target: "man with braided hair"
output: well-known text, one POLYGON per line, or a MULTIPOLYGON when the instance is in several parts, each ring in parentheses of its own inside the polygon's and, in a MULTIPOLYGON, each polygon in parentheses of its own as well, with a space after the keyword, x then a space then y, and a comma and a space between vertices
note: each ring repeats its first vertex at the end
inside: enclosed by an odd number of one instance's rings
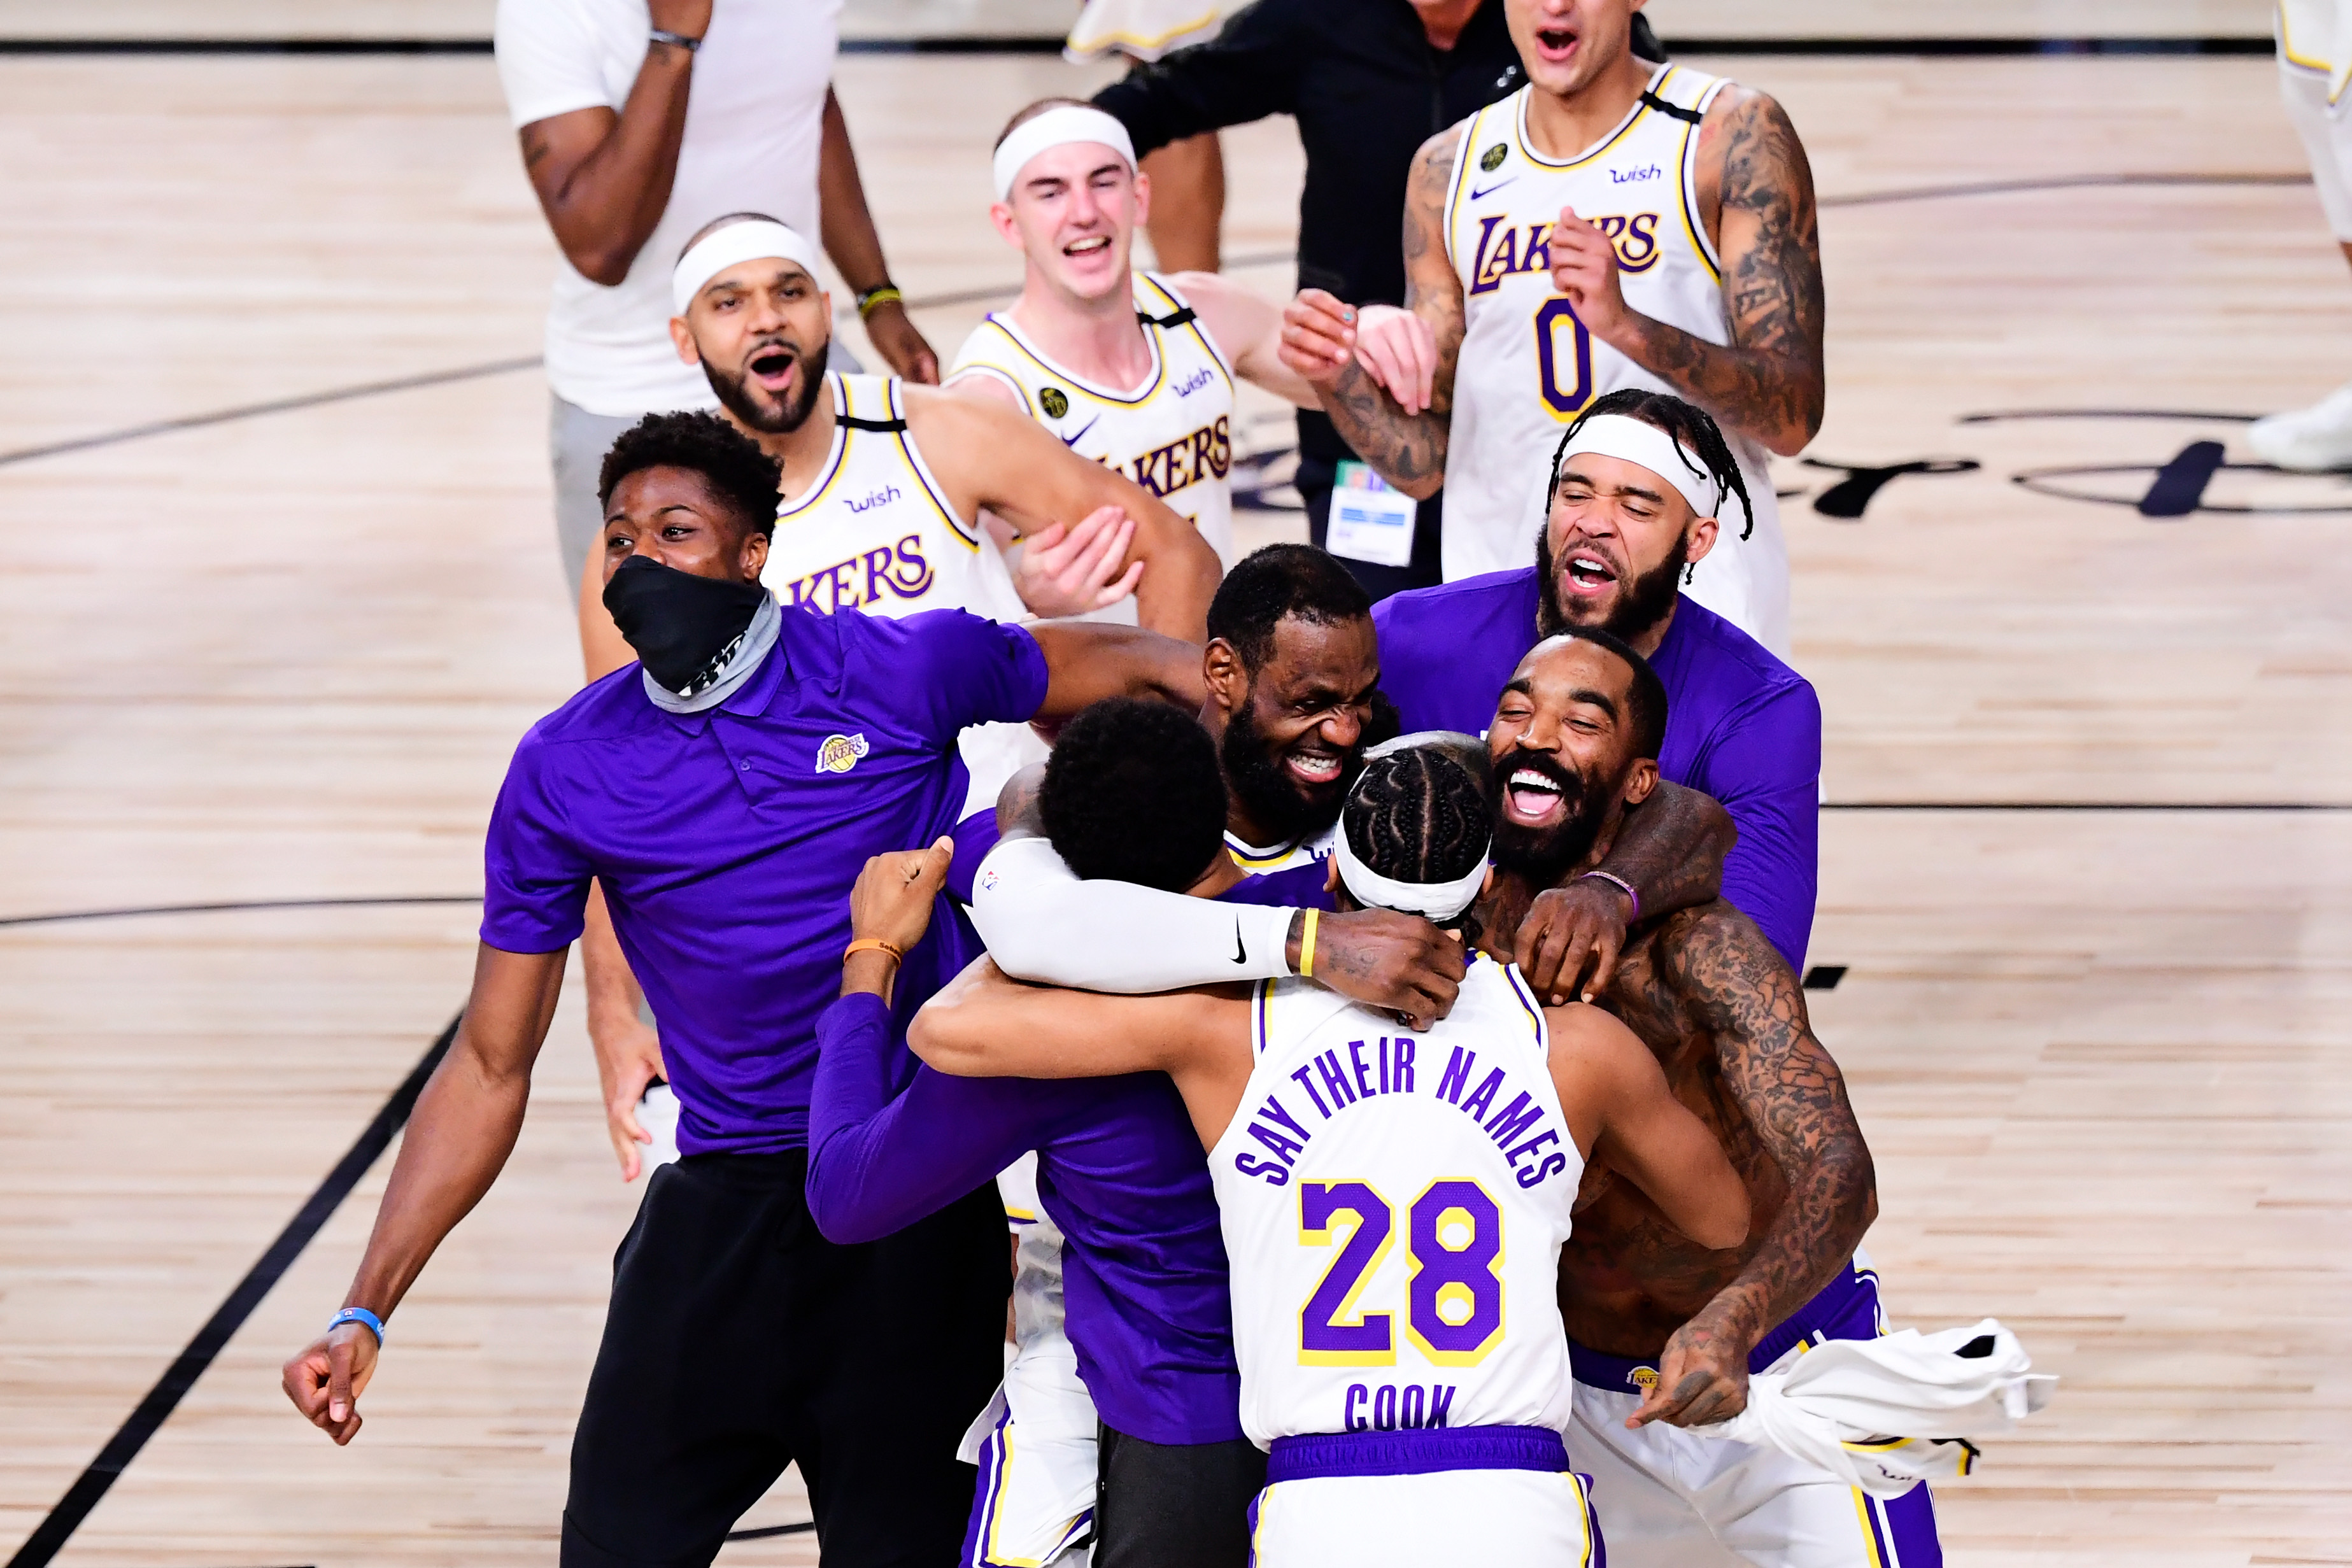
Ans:
MULTIPOLYGON (((1267 1484, 1251 1507, 1252 1557, 1263 1568, 1345 1562, 1361 1568, 1492 1561, 1598 1561, 1584 1479, 1570 1474, 1564 1440, 1571 1403, 1555 1272, 1587 1159, 1604 1160, 1701 1247, 1737 1247, 1748 1230, 1747 1206, 1731 1166, 1632 1033, 1597 1008, 1538 1006, 1512 967, 1480 956, 1470 963, 1449 1016, 1418 1031, 1301 977, 1126 998, 1018 985, 980 962, 916 1016, 908 1041, 933 1070, 963 1076, 1063 1079, 1165 1071, 1175 1084, 1207 1154, 1230 1271, 1242 1428, 1268 1456, 1267 1484)), ((1369 759, 1346 804, 1327 873, 1337 907, 1395 910, 1455 927, 1489 883, 1484 788, 1470 770, 1437 748, 1405 745, 1369 759)), ((860 931, 891 942, 913 936, 948 858, 938 846, 916 858, 882 856, 861 888, 860 931)), ((1301 973, 1314 970, 1312 919, 1301 973)))
MULTIPOLYGON (((1374 608, 1385 689, 1407 729, 1485 730, 1498 693, 1538 639, 1577 627, 1604 629, 1647 658, 1671 700, 1658 769, 1664 779, 1716 798, 1738 825, 1738 840, 1724 864, 1720 894, 1756 922, 1790 966, 1801 971, 1814 912, 1822 716, 1811 685, 1737 626, 1679 591, 1689 569, 1719 547, 1719 517, 1737 515, 1747 484, 1717 424, 1705 411, 1675 395, 1631 387, 1599 398, 1567 430, 1552 459, 1549 514, 1536 543, 1537 565, 1394 596, 1374 608)), ((1636 894, 1590 873, 1541 897, 1529 913, 1538 922, 1608 916, 1632 922, 1663 908, 1645 888, 1636 894)), ((1605 958, 1593 983, 1607 983, 1605 958)))

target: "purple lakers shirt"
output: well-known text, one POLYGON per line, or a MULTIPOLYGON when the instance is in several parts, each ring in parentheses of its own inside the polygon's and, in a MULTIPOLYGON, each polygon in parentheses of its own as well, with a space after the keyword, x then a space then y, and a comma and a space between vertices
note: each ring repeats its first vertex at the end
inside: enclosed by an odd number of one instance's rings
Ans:
MULTIPOLYGON (((955 737, 969 724, 1027 720, 1044 701, 1048 672, 1030 634, 953 610, 907 617, 830 616, 786 606, 775 647, 744 685, 710 711, 677 716, 652 705, 634 664, 589 686, 529 732, 518 747, 488 827, 483 942, 510 953, 550 953, 578 938, 591 878, 601 881, 620 943, 660 1022, 664 1060, 682 1106, 678 1142, 684 1154, 777 1152, 804 1144, 819 1018, 838 990, 841 954, 850 938, 848 892, 869 855, 925 844, 951 829, 969 786, 955 737)), ((900 1023, 979 951, 978 939, 953 902, 940 898, 927 939, 908 956, 896 989, 900 1023)))
MULTIPOLYGON (((1164 1073, 1057 1081, 954 1078, 920 1066, 902 1091, 896 1088, 904 1028, 874 997, 842 997, 823 1018, 811 1118, 807 1203, 821 1230, 841 1244, 868 1239, 899 1229, 986 1182, 1025 1151, 1037 1151, 1039 1197, 1062 1233, 1066 1323, 1081 1375, 1105 1422, 1120 1433, 1159 1444, 1183 1445, 1241 1440, 1226 1257, 1203 1150, 1182 1101, 1164 1073)), ((1290 873, 1246 880, 1223 901, 1329 907, 1315 866, 1313 880, 1290 873)))
MULTIPOLYGON (((1725 865, 1722 895, 1751 918, 1797 971, 1803 968, 1817 892, 1821 710, 1811 685, 1734 625, 1687 598, 1682 599, 1652 664, 1669 694, 1669 716, 1659 767, 1667 780, 1710 794, 1726 807, 1738 828, 1738 841, 1725 865)), ((1442 727, 1483 735, 1515 667, 1536 643, 1540 587, 1533 567, 1394 595, 1373 607, 1381 658, 1382 688, 1399 709, 1406 731, 1442 727)))

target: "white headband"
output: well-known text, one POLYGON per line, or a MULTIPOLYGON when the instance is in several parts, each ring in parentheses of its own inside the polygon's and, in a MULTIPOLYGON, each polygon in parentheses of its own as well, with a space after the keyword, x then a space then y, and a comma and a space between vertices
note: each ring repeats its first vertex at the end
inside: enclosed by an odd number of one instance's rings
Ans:
POLYGON ((794 230, 772 219, 760 218, 731 224, 709 235, 683 253, 674 270, 672 281, 674 313, 684 318, 692 300, 709 281, 724 270, 747 260, 777 257, 798 265, 814 277, 817 272, 816 249, 794 230))
POLYGON ((1586 420, 1560 456, 1559 469, 1564 470, 1569 459, 1582 454, 1606 455, 1636 464, 1651 471, 1683 496, 1697 517, 1715 517, 1720 503, 1720 491, 1706 466, 1668 434, 1641 420, 1620 414, 1601 414, 1586 420))
POLYGON ((1118 151, 1132 171, 1137 161, 1130 137, 1121 123, 1107 112, 1089 107, 1065 105, 1049 110, 1016 127, 997 148, 993 155, 992 171, 997 201, 1007 202, 1021 170, 1033 159, 1051 148, 1072 143, 1100 143, 1118 151))
POLYGON ((1383 876, 1369 869, 1353 851, 1343 821, 1334 838, 1333 854, 1339 865, 1342 883, 1356 900, 1366 906, 1419 915, 1442 924, 1465 912, 1481 892, 1490 863, 1484 852, 1472 870, 1460 878, 1439 883, 1407 883, 1383 876))

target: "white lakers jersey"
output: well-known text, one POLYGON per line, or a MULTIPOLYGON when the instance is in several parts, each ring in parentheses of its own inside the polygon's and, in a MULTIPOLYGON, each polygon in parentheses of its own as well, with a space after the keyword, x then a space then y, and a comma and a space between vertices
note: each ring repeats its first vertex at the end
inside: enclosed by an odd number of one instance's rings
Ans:
POLYGON ((1270 846, 1251 845, 1228 830, 1224 836, 1229 855, 1244 871, 1256 875, 1292 868, 1329 858, 1339 825, 1336 819, 1330 825, 1286 843, 1270 846))
POLYGON ((1549 1077, 1546 1019, 1515 971, 1480 955, 1469 967, 1452 1013, 1426 1035, 1403 1034, 1389 1018, 1297 979, 1264 982, 1254 998, 1255 1068, 1240 1110, 1209 1159, 1228 1255, 1244 1431, 1262 1447, 1285 1435, 1513 1424, 1566 1429, 1571 1406, 1565 1332, 1557 1303, 1557 1270, 1583 1166, 1549 1077))
MULTIPOLYGON (((1446 467, 1443 569, 1446 580, 1530 565, 1545 516, 1550 464, 1565 425, 1600 394, 1631 386, 1672 392, 1668 383, 1591 336, 1551 283, 1549 234, 1565 206, 1602 230, 1616 246, 1622 293, 1630 308, 1717 345, 1730 342, 1718 260, 1696 207, 1697 124, 1726 79, 1662 65, 1625 120, 1591 148, 1561 162, 1536 152, 1525 120, 1530 87, 1480 110, 1466 121, 1447 193, 1445 243, 1464 293, 1465 329, 1457 365, 1446 467)), ((1685 591, 1784 658, 1789 654, 1787 555, 1764 450, 1727 432, 1753 504, 1752 528, 1733 497, 1719 519, 1719 538, 1685 591)))
POLYGON ((818 476, 794 498, 780 506, 762 581, 780 601, 829 613, 850 609, 896 617, 938 609, 960 608, 991 617, 1017 618, 1021 612, 1007 574, 973 521, 959 516, 925 464, 906 423, 900 381, 894 377, 834 372, 825 378, 836 417, 834 440, 818 476))
POLYGON ((947 376, 986 375, 1017 393, 1025 410, 1076 452, 1120 472, 1192 522, 1228 568, 1234 560, 1230 481, 1234 389, 1231 369, 1183 298, 1161 277, 1138 272, 1131 277, 1134 306, 1151 352, 1151 372, 1139 389, 1121 391, 1082 379, 1047 359, 1007 313, 991 314, 967 338, 947 376))

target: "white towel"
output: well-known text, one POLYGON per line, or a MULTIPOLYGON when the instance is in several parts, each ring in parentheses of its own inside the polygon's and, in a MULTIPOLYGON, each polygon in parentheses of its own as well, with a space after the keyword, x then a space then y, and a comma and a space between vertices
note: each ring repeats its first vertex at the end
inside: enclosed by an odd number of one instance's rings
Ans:
POLYGON ((1811 1346, 1787 1372, 1752 1376, 1747 1407, 1731 1420, 1692 1429, 1699 1435, 1770 1447, 1819 1466, 1875 1497, 1900 1496, 1924 1479, 1968 1474, 1979 1451, 1966 1438, 2003 1431, 2048 1403, 2055 1376, 2031 1374, 2031 1361, 2014 1334, 1990 1317, 1975 1325, 1923 1334, 1911 1329, 1869 1340, 1831 1341, 1811 1346))

